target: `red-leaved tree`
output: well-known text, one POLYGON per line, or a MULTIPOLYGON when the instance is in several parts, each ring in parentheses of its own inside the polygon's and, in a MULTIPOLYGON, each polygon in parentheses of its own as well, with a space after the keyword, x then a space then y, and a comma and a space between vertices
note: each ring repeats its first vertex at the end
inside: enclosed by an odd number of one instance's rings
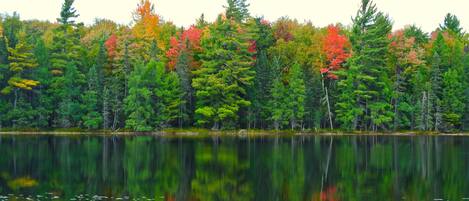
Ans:
POLYGON ((328 28, 326 37, 324 39, 324 45, 323 49, 325 53, 327 60, 327 67, 321 69, 321 74, 325 74, 327 78, 332 79, 338 79, 337 75, 334 74, 334 71, 339 71, 345 61, 350 57, 349 49, 350 45, 348 38, 344 35, 340 33, 340 28, 336 26, 330 25, 328 28))
POLYGON ((347 37, 340 33, 340 29, 336 26, 330 25, 327 30, 327 34, 324 39, 323 44, 323 50, 326 56, 326 68, 319 69, 323 78, 322 81, 322 86, 325 93, 325 97, 327 105, 328 113, 330 128, 333 129, 333 122, 332 118, 331 105, 329 97, 329 93, 328 88, 325 83, 325 79, 336 80, 339 78, 334 72, 340 70, 343 64, 350 55, 349 51, 350 44, 347 37))
MULTIPOLYGON (((166 53, 167 56, 169 60, 168 65, 169 70, 174 70, 175 67, 177 62, 178 58, 182 51, 188 51, 192 53, 197 52, 201 50, 200 42, 202 35, 202 30, 194 26, 192 26, 188 29, 183 31, 181 35, 181 32, 178 37, 171 37, 170 42, 170 48, 166 53)), ((196 66, 195 60, 194 62, 192 58, 192 62, 193 62, 191 66, 196 66)))
POLYGON ((117 36, 114 34, 112 34, 105 42, 104 44, 107 50, 108 56, 110 60, 113 60, 115 57, 117 53, 116 51, 117 47, 117 36))

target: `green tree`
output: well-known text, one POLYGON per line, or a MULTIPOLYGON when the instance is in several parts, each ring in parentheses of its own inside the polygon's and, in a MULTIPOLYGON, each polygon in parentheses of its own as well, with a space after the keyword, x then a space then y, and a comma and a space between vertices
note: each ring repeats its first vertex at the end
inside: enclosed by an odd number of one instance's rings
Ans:
POLYGON ((155 119, 156 127, 161 128, 168 127, 178 119, 179 119, 181 115, 180 110, 180 106, 184 103, 182 99, 184 96, 183 92, 182 92, 179 78, 176 72, 166 72, 164 63, 160 62, 153 62, 148 63, 148 68, 154 70, 154 78, 155 84, 154 91, 154 95, 156 99, 155 112, 156 110, 155 119))
POLYGON ((84 114, 82 118, 84 126, 89 129, 99 129, 102 124, 103 117, 98 111, 98 88, 101 83, 98 82, 98 75, 95 65, 89 69, 88 76, 87 75, 88 81, 88 88, 81 97, 83 101, 82 108, 84 114))
POLYGON ((36 68, 38 65, 36 60, 32 51, 32 47, 26 42, 26 37, 24 32, 20 32, 18 38, 18 43, 14 48, 8 47, 9 57, 8 56, 9 63, 9 69, 11 77, 8 80, 8 86, 2 89, 1 92, 3 94, 7 94, 14 93, 13 106, 13 110, 17 109, 16 108, 19 95, 19 90, 32 90, 32 88, 37 86, 40 83, 27 77, 31 77, 30 73, 32 69, 36 68))
POLYGON ((52 118, 52 120, 56 126, 67 128, 73 126, 79 126, 81 119, 80 103, 79 103, 82 85, 85 81, 85 77, 81 71, 79 70, 81 66, 81 54, 82 50, 80 44, 80 36, 83 25, 79 24, 75 24, 73 18, 77 17, 76 11, 72 6, 74 0, 65 0, 62 6, 62 8, 59 19, 58 17, 59 26, 52 31, 52 43, 49 50, 50 56, 50 73, 53 75, 49 89, 49 92, 52 96, 52 101, 58 104, 59 106, 55 108, 52 118))
POLYGON ((224 8, 226 8, 226 16, 228 19, 232 19, 238 22, 244 22, 249 16, 249 9, 248 11, 249 4, 246 3, 246 0, 227 0, 227 2, 228 6, 224 8))
POLYGON ((124 101, 124 110, 127 115, 126 123, 126 127, 132 129, 136 131, 150 131, 154 129, 152 126, 152 117, 156 114, 153 108, 152 95, 153 95, 151 89, 148 88, 148 70, 146 66, 140 63, 141 64, 136 65, 134 69, 131 73, 129 77, 129 91, 127 96, 124 101))
POLYGON ((391 30, 391 24, 388 17, 377 11, 375 4, 369 0, 363 0, 357 15, 353 20, 353 26, 350 38, 352 45, 353 54, 349 61, 349 67, 344 74, 345 78, 339 82, 341 93, 337 105, 337 117, 343 128, 349 129, 374 130, 389 128, 389 123, 392 122, 393 115, 391 103, 392 88, 390 82, 388 69, 386 67, 386 56, 389 43, 388 36, 391 30))
POLYGON ((54 122, 61 128, 79 127, 81 123, 83 111, 81 109, 81 98, 82 86, 85 81, 85 77, 79 71, 75 64, 72 62, 66 64, 65 72, 64 76, 59 77, 53 81, 56 81, 51 84, 51 88, 55 88, 57 95, 61 98, 56 111, 58 115, 54 122))
POLYGON ((190 126, 192 122, 192 118, 195 110, 194 90, 192 86, 192 73, 191 73, 189 57, 188 52, 183 49, 178 57, 178 59, 175 68, 177 74, 178 74, 180 86, 181 90, 184 92, 182 98, 183 102, 180 106, 180 117, 178 122, 179 126, 190 126))
POLYGON ((255 50, 255 57, 256 61, 254 66, 255 76, 252 86, 248 90, 249 101, 252 103, 249 108, 247 117, 249 122, 248 123, 248 128, 264 128, 268 126, 267 121, 270 115, 268 108, 268 103, 271 97, 271 91, 274 69, 272 69, 271 61, 269 60, 268 51, 269 48, 274 45, 275 40, 273 35, 273 31, 269 23, 267 23, 263 18, 256 18, 249 21, 248 27, 249 25, 252 30, 254 41, 251 45, 252 52, 255 50))
POLYGON ((74 24, 75 22, 73 19, 78 17, 79 15, 73 6, 74 0, 64 0, 64 2, 62 5, 61 11, 60 14, 60 18, 57 18, 57 21, 61 24, 65 25, 70 24, 74 24))
POLYGON ((462 116, 464 111, 465 105, 463 101, 464 93, 464 86, 463 82, 462 77, 459 71, 455 69, 449 69, 443 76, 443 95, 442 93, 443 99, 442 98, 443 117, 445 130, 451 131, 459 127, 460 129, 462 116))
POLYGON ((449 13, 445 16, 444 22, 443 23, 439 25, 440 30, 443 31, 449 31, 453 34, 457 34, 455 35, 460 36, 464 35, 463 28, 461 27, 459 19, 456 16, 449 13))
POLYGON ((442 76, 443 74, 440 67, 441 63, 441 61, 440 57, 438 53, 434 53, 432 60, 431 73, 431 89, 429 97, 432 108, 432 112, 433 116, 432 120, 433 120, 432 126, 435 131, 439 131, 443 128, 442 121, 442 101, 443 93, 442 95, 443 85, 442 76))
POLYGON ((273 74, 276 75, 273 80, 271 92, 272 97, 269 101, 268 107, 269 105, 270 116, 269 120, 273 121, 273 127, 277 130, 284 127, 286 125, 288 125, 288 109, 286 99, 285 97, 288 96, 288 90, 284 83, 283 77, 283 73, 279 70, 278 74, 273 74))
POLYGON ((247 87, 251 86, 254 75, 252 68, 252 57, 248 50, 249 44, 244 34, 240 33, 241 26, 236 22, 224 19, 220 16, 216 22, 209 27, 210 34, 202 40, 202 47, 205 51, 201 56, 202 65, 199 70, 194 71, 195 78, 193 81, 193 86, 196 91, 197 104, 197 108, 195 112, 197 125, 205 126, 212 123, 214 129, 235 127, 238 119, 238 112, 241 107, 245 107, 251 104, 246 98, 246 91, 247 87))
POLYGON ((286 98, 286 102, 288 110, 290 125, 292 129, 298 128, 302 128, 303 119, 305 110, 304 108, 305 94, 305 84, 303 78, 303 73, 302 69, 299 64, 294 64, 291 68, 289 73, 288 80, 288 89, 286 98))

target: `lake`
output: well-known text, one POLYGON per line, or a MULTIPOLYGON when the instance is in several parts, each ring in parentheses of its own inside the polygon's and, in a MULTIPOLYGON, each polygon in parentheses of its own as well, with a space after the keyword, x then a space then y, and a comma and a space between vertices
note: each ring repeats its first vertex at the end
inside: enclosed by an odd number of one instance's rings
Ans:
POLYGON ((25 136, 0 135, 0 200, 51 200, 159 200, 222 201, 226 200, 241 201, 245 200, 268 201, 323 201, 448 200, 469 200, 469 137, 441 137, 423 136, 419 137, 373 136, 312 136, 243 138, 237 137, 211 137, 199 138, 140 136, 127 137, 90 135, 76 136, 31 135, 25 136))

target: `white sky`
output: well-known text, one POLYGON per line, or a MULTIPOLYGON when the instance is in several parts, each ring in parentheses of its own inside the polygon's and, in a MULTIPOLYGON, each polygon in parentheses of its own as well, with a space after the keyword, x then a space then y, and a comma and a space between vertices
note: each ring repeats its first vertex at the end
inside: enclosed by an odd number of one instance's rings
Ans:
MULTIPOLYGON (((271 22, 282 16, 287 16, 298 19, 299 21, 310 20, 317 26, 325 26, 332 23, 341 23, 348 26, 359 5, 360 0, 247 0, 251 4, 250 11, 255 16, 263 16, 271 22)), ((402 28, 404 25, 415 24, 421 27, 428 32, 434 30, 443 20, 446 13, 450 12, 457 15, 464 29, 469 31, 469 0, 374 0, 380 10, 390 15, 394 22, 394 29, 402 28)), ((223 6, 226 0, 151 0, 156 6, 156 12, 166 20, 174 22, 177 26, 187 26, 193 24, 195 20, 201 13, 205 13, 206 19, 210 21, 216 18, 219 13, 223 12, 223 6)), ((80 16, 78 20, 87 24, 92 23, 95 18, 107 18, 122 24, 128 24, 132 21, 131 13, 136 7, 139 0, 75 0, 75 6, 80 16)), ((0 13, 11 13, 15 11, 19 12, 22 19, 36 19, 54 21, 59 14, 63 0, 0 0, 0 13)))

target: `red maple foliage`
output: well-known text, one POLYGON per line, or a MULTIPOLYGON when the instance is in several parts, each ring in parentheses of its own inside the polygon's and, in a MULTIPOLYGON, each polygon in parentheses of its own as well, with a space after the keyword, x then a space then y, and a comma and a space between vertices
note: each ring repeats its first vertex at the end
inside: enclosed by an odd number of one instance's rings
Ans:
POLYGON ((169 70, 174 70, 178 58, 181 52, 182 51, 186 51, 195 52, 200 51, 201 47, 200 45, 200 41, 202 36, 202 30, 194 26, 191 26, 190 28, 182 32, 182 34, 180 33, 178 37, 171 37, 170 42, 170 48, 166 53, 166 54, 169 59, 168 66, 169 70))
POLYGON ((255 53, 257 52, 257 42, 254 40, 253 40, 249 41, 249 43, 248 52, 253 54, 254 55, 253 58, 256 59, 255 53))
POLYGON ((104 44, 106 48, 108 53, 108 57, 111 59, 112 59, 116 56, 117 40, 117 36, 114 34, 112 34, 105 42, 104 44))
POLYGON ((324 45, 323 49, 326 55, 327 61, 327 68, 320 69, 321 74, 326 74, 326 77, 330 79, 338 79, 338 77, 332 72, 340 70, 343 64, 351 55, 348 51, 350 44, 347 37, 344 35, 340 34, 340 29, 336 26, 330 25, 328 28, 326 37, 324 39, 324 45))

